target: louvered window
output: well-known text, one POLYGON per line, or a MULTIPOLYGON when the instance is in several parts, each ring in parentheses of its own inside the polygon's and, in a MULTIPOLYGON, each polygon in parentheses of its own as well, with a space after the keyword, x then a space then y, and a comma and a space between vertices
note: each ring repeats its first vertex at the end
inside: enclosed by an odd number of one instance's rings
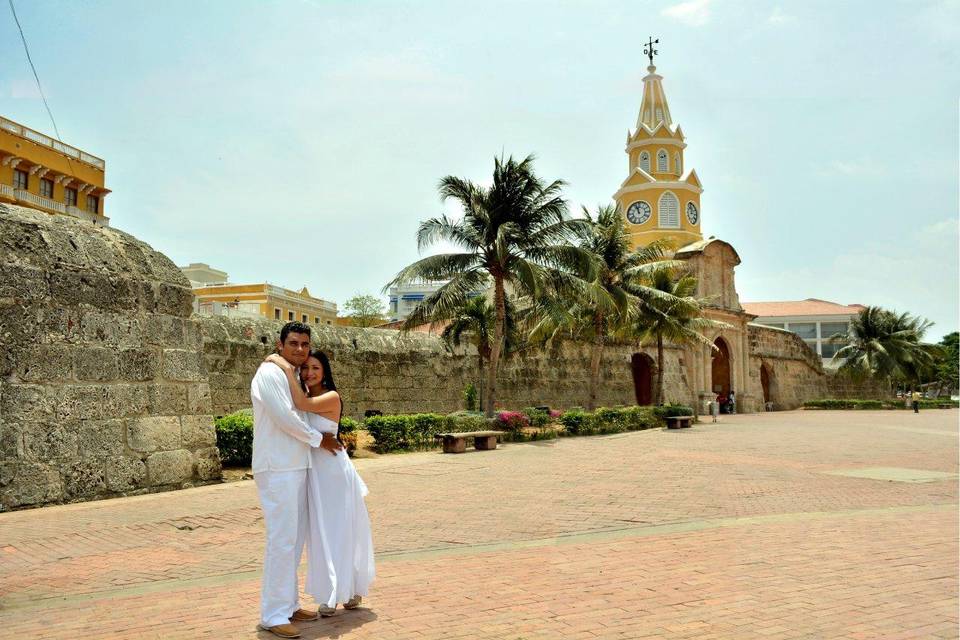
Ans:
POLYGON ((668 156, 666 150, 660 150, 657 156, 657 160, 658 172, 662 172, 664 173, 668 171, 668 156))
POLYGON ((645 171, 649 173, 650 171, 650 158, 648 153, 645 151, 641 152, 639 162, 640 167, 645 171))
POLYGON ((680 228, 679 203, 677 197, 673 194, 668 192, 663 194, 659 200, 658 207, 658 225, 662 228, 680 228))
POLYGON ((679 153, 675 153, 674 158, 674 165, 676 175, 681 175, 682 173, 681 157, 679 153))

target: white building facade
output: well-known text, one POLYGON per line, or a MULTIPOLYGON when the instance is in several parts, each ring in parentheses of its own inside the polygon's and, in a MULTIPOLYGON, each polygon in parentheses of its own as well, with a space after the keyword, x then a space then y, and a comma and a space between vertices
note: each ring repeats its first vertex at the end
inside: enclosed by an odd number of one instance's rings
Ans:
POLYGON ((800 301, 762 302, 742 303, 744 310, 757 317, 753 322, 767 326, 788 330, 798 335, 821 357, 824 367, 833 368, 837 365, 831 361, 839 346, 831 343, 830 338, 836 334, 843 334, 848 331, 851 318, 855 317, 865 307, 859 304, 845 305, 811 298, 800 301))

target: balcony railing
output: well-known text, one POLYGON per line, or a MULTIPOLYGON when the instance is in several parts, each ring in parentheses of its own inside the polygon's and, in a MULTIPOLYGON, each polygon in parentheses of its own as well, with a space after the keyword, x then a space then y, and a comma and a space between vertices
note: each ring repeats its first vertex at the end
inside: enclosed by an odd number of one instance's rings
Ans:
POLYGON ((17 189, 5 184, 0 184, 0 195, 6 196, 15 200, 49 212, 64 214, 94 223, 99 226, 109 226, 109 218, 99 214, 83 210, 77 207, 64 204, 51 199, 36 195, 21 189, 17 189))
POLYGON ((67 205, 50 199, 33 194, 21 189, 14 189, 14 196, 20 201, 29 203, 41 208, 63 214, 67 214, 67 205))
POLYGON ((102 159, 65 144, 48 136, 4 118, 0 116, 0 128, 11 132, 19 136, 55 150, 68 156, 92 165, 102 170, 105 170, 105 163, 102 159))

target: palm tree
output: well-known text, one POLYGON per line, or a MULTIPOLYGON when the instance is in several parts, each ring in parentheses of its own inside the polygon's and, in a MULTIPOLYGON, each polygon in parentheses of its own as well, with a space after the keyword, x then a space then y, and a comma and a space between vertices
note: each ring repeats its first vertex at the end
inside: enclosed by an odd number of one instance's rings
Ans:
POLYGON ((655 339, 657 346, 657 385, 654 403, 659 404, 663 403, 664 375, 664 342, 669 342, 675 345, 700 344, 715 348, 714 343, 702 334, 705 330, 728 328, 726 323, 702 317, 703 308, 708 304, 708 299, 695 297, 697 281, 694 276, 670 266, 654 269, 649 276, 647 286, 669 296, 647 298, 641 303, 640 316, 635 325, 636 332, 641 339, 655 339))
MULTIPOLYGON (((470 299, 449 318, 434 318, 433 322, 448 321, 441 334, 441 339, 454 346, 460 346, 466 336, 476 348, 478 353, 479 367, 478 371, 484 372, 486 363, 490 357, 492 349, 491 344, 496 318, 496 308, 483 297, 477 296, 470 299)), ((508 297, 506 306, 505 349, 508 354, 516 342, 512 306, 508 297)), ((483 402, 483 384, 482 376, 479 384, 481 403, 483 402)))
POLYGON ((622 217, 614 205, 598 208, 595 218, 587 209, 583 208, 584 219, 590 224, 578 228, 573 242, 591 255, 596 266, 592 280, 582 273, 584 283, 572 296, 562 291, 557 295, 544 297, 538 301, 532 313, 534 320, 530 334, 533 341, 546 341, 562 333, 574 339, 591 344, 590 373, 587 408, 591 410, 596 406, 603 353, 606 346, 634 317, 642 299, 662 298, 667 299, 669 295, 646 286, 643 281, 658 268, 680 266, 681 262, 669 260, 665 257, 669 244, 661 240, 636 251, 631 251, 622 217))
POLYGON ((455 199, 463 208, 463 217, 456 220, 445 215, 422 222, 417 233, 418 245, 421 250, 443 240, 458 246, 462 251, 425 257, 402 269, 385 288, 413 279, 449 281, 421 303, 405 323, 405 329, 428 322, 435 317, 451 317, 471 293, 483 290, 492 280, 495 320, 487 371, 485 411, 489 417, 493 415, 496 392, 496 379, 506 326, 506 292, 508 285, 517 294, 536 299, 547 278, 559 283, 570 280, 563 272, 590 272, 590 255, 565 241, 584 221, 568 219, 566 202, 561 195, 563 181, 543 182, 533 171, 533 156, 521 160, 495 158, 492 186, 485 187, 455 176, 447 176, 440 181, 439 190, 442 200, 455 199))
POLYGON ((938 350, 938 346, 921 342, 923 336, 933 323, 925 319, 911 316, 907 313, 898 313, 869 305, 850 321, 847 333, 831 336, 830 341, 841 346, 832 358, 841 363, 838 370, 858 376, 870 375, 885 379, 890 383, 896 378, 912 381, 923 371, 933 366, 938 350))

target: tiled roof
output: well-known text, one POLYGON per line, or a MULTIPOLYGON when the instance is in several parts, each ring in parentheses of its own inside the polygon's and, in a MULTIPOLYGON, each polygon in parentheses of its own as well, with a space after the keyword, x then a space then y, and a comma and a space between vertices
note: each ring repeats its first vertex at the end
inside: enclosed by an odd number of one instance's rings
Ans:
POLYGON ((742 306, 747 313, 760 317, 780 317, 818 315, 832 315, 857 314, 865 307, 859 304, 845 305, 823 300, 810 298, 800 301, 750 302, 742 302, 742 306))

